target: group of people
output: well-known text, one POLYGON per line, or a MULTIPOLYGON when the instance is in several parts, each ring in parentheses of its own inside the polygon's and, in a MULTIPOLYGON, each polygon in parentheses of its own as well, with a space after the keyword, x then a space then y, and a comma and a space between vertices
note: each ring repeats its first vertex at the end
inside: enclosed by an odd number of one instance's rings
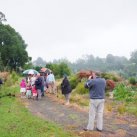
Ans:
POLYGON ((51 72, 47 74, 43 73, 38 74, 30 73, 26 76, 26 79, 22 79, 21 83, 20 81, 20 86, 21 98, 30 98, 32 97, 34 99, 41 99, 41 97, 45 95, 46 92, 53 93, 55 93, 55 78, 52 72, 51 72))
MULTIPOLYGON (((96 130, 101 132, 103 129, 103 114, 105 98, 105 93, 106 83, 105 79, 100 77, 100 73, 96 73, 92 72, 85 84, 84 86, 89 89, 90 104, 89 105, 89 118, 88 123, 86 128, 84 128, 84 131, 90 131, 94 130, 95 117, 96 119, 97 117, 96 126, 96 130)), ((28 82, 26 86, 25 81, 24 79, 23 79, 20 85, 21 86, 21 90, 22 96, 24 96, 26 92, 27 97, 30 97, 32 92, 32 96, 37 98, 40 99, 43 94, 44 88, 46 86, 50 93, 54 93, 55 79, 51 72, 51 76, 49 78, 47 75, 46 80, 46 81, 44 85, 42 83, 42 79, 44 79, 44 77, 39 75, 36 76, 36 80, 34 77, 34 75, 30 78, 30 82, 28 82), (41 86, 42 85, 44 86, 41 86)), ((66 101, 65 105, 69 105, 70 102, 69 102, 72 89, 71 90, 71 86, 66 74, 64 74, 63 79, 61 83, 61 89, 62 93, 64 96, 66 101)))

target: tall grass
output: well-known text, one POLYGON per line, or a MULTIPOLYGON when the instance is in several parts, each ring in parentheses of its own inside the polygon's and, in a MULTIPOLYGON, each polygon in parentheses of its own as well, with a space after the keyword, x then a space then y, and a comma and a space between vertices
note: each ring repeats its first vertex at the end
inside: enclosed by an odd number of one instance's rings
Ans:
POLYGON ((137 106, 136 108, 137 104, 137 88, 133 88, 129 86, 124 85, 126 84, 120 83, 122 84, 117 85, 113 92, 114 92, 114 96, 115 100, 117 100, 123 102, 123 104, 118 106, 118 112, 122 113, 121 114, 127 111, 128 112, 137 116, 137 106))

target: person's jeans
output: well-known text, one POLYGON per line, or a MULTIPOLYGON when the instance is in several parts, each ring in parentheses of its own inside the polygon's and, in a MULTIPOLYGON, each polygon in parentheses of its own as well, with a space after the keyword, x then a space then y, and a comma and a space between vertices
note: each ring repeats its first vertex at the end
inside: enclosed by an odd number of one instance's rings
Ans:
POLYGON ((41 94, 42 96, 41 91, 41 89, 37 89, 37 95, 38 93, 37 98, 37 99, 41 99, 41 94))
POLYGON ((41 88, 41 95, 44 96, 44 85, 42 85, 41 88))
POLYGON ((105 100, 103 99, 90 99, 90 103, 89 114, 89 119, 87 127, 88 130, 93 130, 94 129, 94 125, 95 117, 97 118, 97 123, 96 127, 100 130, 104 129, 103 128, 103 117, 104 103, 105 100))

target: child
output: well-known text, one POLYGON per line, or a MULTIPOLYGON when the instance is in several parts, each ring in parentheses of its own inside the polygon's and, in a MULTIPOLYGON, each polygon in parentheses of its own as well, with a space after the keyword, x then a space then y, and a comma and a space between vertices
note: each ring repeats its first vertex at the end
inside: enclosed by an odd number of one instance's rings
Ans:
POLYGON ((29 100, 31 97, 31 90, 32 88, 30 82, 28 82, 26 89, 26 95, 29 100))
POLYGON ((21 98, 25 98, 26 88, 26 83, 24 79, 22 79, 21 83, 20 81, 20 86, 21 98))
POLYGON ((37 94, 38 96, 37 91, 35 85, 34 86, 33 84, 32 89, 33 100, 36 100, 37 98, 37 94))

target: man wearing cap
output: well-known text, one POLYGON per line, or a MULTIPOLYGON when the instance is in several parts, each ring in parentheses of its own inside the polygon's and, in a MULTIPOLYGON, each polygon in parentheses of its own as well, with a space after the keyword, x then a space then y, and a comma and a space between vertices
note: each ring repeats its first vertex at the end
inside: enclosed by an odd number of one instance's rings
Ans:
POLYGON ((96 130, 101 132, 103 128, 103 117, 104 103, 105 91, 106 83, 105 79, 100 77, 100 73, 96 73, 96 75, 93 71, 90 77, 89 75, 89 77, 86 83, 85 84, 85 88, 88 88, 89 89, 90 97, 90 101, 89 114, 89 118, 87 128, 84 128, 85 131, 92 130, 94 130, 94 123, 95 117, 97 117, 97 121, 96 130))

